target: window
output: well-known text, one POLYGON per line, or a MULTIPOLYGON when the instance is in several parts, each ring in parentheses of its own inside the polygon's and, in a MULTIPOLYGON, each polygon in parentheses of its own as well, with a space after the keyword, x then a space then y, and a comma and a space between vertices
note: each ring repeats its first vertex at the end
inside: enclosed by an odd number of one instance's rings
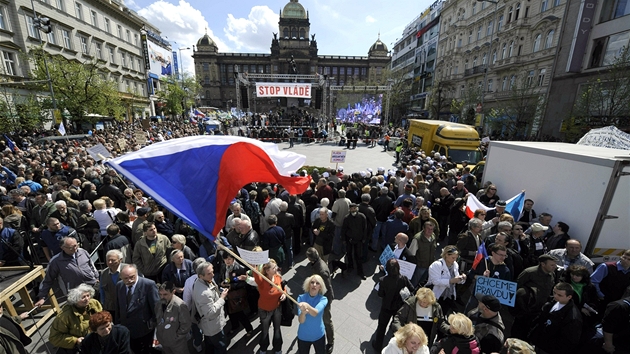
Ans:
POLYGON ((140 59, 136 59, 137 69, 137 71, 142 72, 142 68, 141 61, 140 59))
POLYGON ((64 46, 67 49, 72 49, 71 42, 70 32, 68 30, 64 29, 61 30, 62 34, 62 35, 64 46))
POLYGON ((542 35, 541 34, 537 34, 534 40, 533 47, 533 52, 538 52, 540 49, 542 35))
POLYGON ((289 36, 289 32, 288 28, 284 28, 283 32, 283 36, 284 38, 288 38, 289 36))
POLYGON ((509 45, 508 57, 512 57, 513 53, 514 46, 514 42, 512 40, 509 45))
POLYGON ((473 2, 472 7, 472 15, 475 15, 476 13, 476 2, 473 2))
POLYGON ((97 59, 101 59, 102 61, 102 44, 100 43, 94 43, 95 47, 95 51, 96 57, 97 59))
POLYGON ((477 35, 476 39, 479 40, 481 39, 482 30, 482 26, 479 26, 478 28, 477 35))
POLYGON ((49 45, 50 44, 56 45, 57 43, 54 29, 49 33, 47 35, 49 45))
POLYGON ((510 88, 513 88, 515 86, 516 82, 516 76, 514 75, 512 75, 510 79, 510 88))
POLYGON ((39 31, 35 26, 35 25, 33 17, 27 16, 27 26, 28 34, 30 37, 39 39, 40 37, 39 31))
POLYGON ((122 66, 126 68, 127 66, 126 54, 125 53, 121 51, 120 55, 121 57, 121 62, 122 66))
POLYGON ((506 91, 507 88, 508 78, 509 77, 505 76, 504 75, 502 83, 502 87, 501 89, 502 91, 506 91))
POLYGON ((630 14, 630 1, 626 0, 608 0, 603 2, 603 7, 602 7, 600 20, 601 22, 610 20, 625 16, 630 14))
POLYGON ((544 48, 547 49, 552 47, 553 41, 553 37, 555 32, 554 30, 550 30, 547 35, 546 37, 545 44, 544 48))
POLYGON ((489 79, 487 85, 487 92, 493 92, 493 80, 491 79, 489 79))
POLYGON ((520 3, 517 3, 515 9, 514 19, 515 21, 518 20, 521 6, 520 3))
POLYGON ((490 36, 492 34, 493 28, 493 21, 490 21, 487 27, 486 36, 490 36))
POLYGON ((549 0, 542 0, 541 3, 541 12, 543 12, 547 10, 548 8, 548 4, 549 0))
POLYGON ((134 34, 134 45, 138 46, 138 34, 134 34))
POLYGON ((526 79, 527 85, 528 87, 532 85, 535 73, 535 71, 533 70, 529 70, 528 72, 527 81, 526 79))
POLYGON ((554 7, 557 6, 559 6, 561 2, 561 0, 554 0, 554 7))
POLYGON ((473 68, 477 66, 477 57, 474 57, 472 64, 472 66, 473 68))
POLYGON ((114 49, 113 47, 108 47, 109 56, 109 60, 111 64, 115 64, 115 60, 114 49))
POLYGON ((502 47, 501 54, 501 59, 505 59, 506 57, 507 48, 507 44, 505 42, 502 47))
POLYGON ((126 30, 126 41, 130 43, 131 43, 131 35, 130 30, 126 30))
POLYGON ((472 43, 472 32, 474 31, 470 30, 469 32, 468 39, 468 44, 472 43))
POLYGON ((468 69, 469 61, 467 60, 465 60, 464 68, 465 70, 468 69))
POLYGON ((503 23, 504 16, 502 15, 500 15, 498 21, 497 28, 497 32, 500 31, 501 31, 503 23))
POLYGON ((511 5, 508 10, 508 14, 507 23, 510 23, 512 19, 513 12, 513 8, 511 5))
POLYGON ((301 28, 303 29, 300 29, 300 39, 304 39, 306 36, 305 29, 301 28))
POLYGON ((210 64, 206 63, 201 64, 203 65, 203 71, 209 71, 209 65, 210 64))
POLYGON ((12 52, 3 51, 3 58, 5 73, 8 75, 17 75, 17 73, 15 61, 15 56, 12 52))
POLYGON ((56 0, 56 7, 60 10, 65 12, 65 0, 56 0))
POLYGON ((5 19, 5 15, 4 10, 5 12, 5 8, 4 6, 0 6, 0 29, 7 30, 7 25, 5 19))
POLYGON ((492 54, 492 64, 494 65, 496 63, 497 59, 497 50, 495 49, 492 54))
POLYGON ((484 53, 482 59, 482 65, 486 65, 487 59, 487 53, 484 53))
POLYGON ((123 39, 123 34, 122 27, 121 25, 117 25, 117 34, 118 38, 123 39))
POLYGON ((91 15, 91 22, 93 26, 98 27, 98 19, 96 11, 92 10, 90 11, 91 15))
POLYGON ((545 78, 546 70, 547 69, 543 68, 539 70, 538 80, 537 85, 539 86, 543 86, 545 78))
POLYGON ((89 54, 88 44, 88 40, 86 37, 82 36, 78 37, 80 38, 81 50, 83 54, 89 54))
POLYGON ((458 38, 457 46, 458 48, 462 46, 462 38, 458 38))
POLYGON ((111 27, 110 20, 107 18, 104 19, 105 27, 105 31, 109 33, 111 33, 111 27))
POLYGON ((75 2, 75 15, 79 20, 83 20, 83 11, 81 3, 75 2))
POLYGON ((609 36, 608 41, 606 48, 604 52, 604 56, 602 65, 605 66, 611 65, 614 61, 622 52, 625 46, 627 46, 630 38, 630 31, 620 33, 609 36))
POLYGON ((206 85, 210 85, 210 80, 209 76, 205 76, 204 79, 204 84, 206 85))

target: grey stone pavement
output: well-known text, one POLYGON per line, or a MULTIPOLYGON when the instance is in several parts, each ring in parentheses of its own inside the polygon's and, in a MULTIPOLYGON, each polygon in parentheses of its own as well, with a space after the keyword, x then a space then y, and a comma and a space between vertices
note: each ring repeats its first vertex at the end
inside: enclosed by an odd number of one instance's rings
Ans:
MULTIPOLYGON (((332 304, 332 316, 335 329, 334 353, 376 353, 369 344, 377 327, 377 322, 381 301, 373 289, 381 275, 375 274, 363 281, 354 272, 343 278, 338 270, 332 280, 335 295, 335 299, 332 304)), ((375 171, 378 167, 391 168, 394 161, 393 152, 382 152, 382 146, 371 148, 361 143, 357 144, 357 148, 348 150, 329 142, 325 143, 296 144, 290 149, 288 143, 278 144, 280 150, 296 152, 307 156, 306 165, 335 167, 330 162, 330 151, 335 150, 347 151, 346 163, 340 165, 344 167, 344 171, 350 173, 371 168, 375 171)), ((300 254, 296 256, 295 267, 285 272, 283 276, 292 290, 295 299, 300 294, 303 280, 311 274, 304 253, 307 247, 303 246, 300 254)), ((260 338, 259 321, 256 317, 252 323, 256 333, 247 339, 242 328, 232 338, 228 349, 228 353, 257 353, 260 338)), ((36 333, 32 336, 33 342, 26 350, 30 353, 47 353, 46 344, 52 354, 57 351, 47 342, 48 330, 53 320, 49 320, 39 331, 43 338, 36 333)), ((297 337, 298 321, 296 316, 291 327, 282 327, 283 347, 282 354, 297 353, 297 337)), ((367 275, 377 272, 378 254, 370 252, 368 262, 363 265, 367 275)), ((197 353, 189 342, 190 354, 197 353)), ((384 344, 391 338, 391 332, 387 333, 384 344)), ((32 321, 26 320, 27 325, 32 321)))

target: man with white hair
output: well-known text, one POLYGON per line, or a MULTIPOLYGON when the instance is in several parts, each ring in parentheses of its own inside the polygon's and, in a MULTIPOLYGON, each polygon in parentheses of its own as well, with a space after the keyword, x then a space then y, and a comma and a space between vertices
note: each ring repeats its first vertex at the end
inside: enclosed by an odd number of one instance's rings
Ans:
POLYGON ((73 228, 76 230, 79 224, 80 213, 78 209, 67 206, 66 201, 60 200, 54 203, 56 210, 51 213, 50 217, 56 218, 63 224, 73 228))
POLYGON ((242 220, 249 220, 251 223, 251 220, 248 215, 242 212, 242 207, 240 203, 238 202, 234 202, 236 203, 231 204, 229 208, 232 213, 228 216, 226 221, 225 228, 226 232, 227 232, 231 231, 234 226, 234 218, 238 218, 242 220))
POLYGON ((123 261, 123 253, 117 249, 111 249, 106 254, 106 261, 107 267, 102 272, 100 278, 100 300, 103 305, 103 309, 110 312, 113 318, 116 318, 115 314, 117 309, 116 302, 116 285, 120 278, 120 270, 126 265, 123 261))

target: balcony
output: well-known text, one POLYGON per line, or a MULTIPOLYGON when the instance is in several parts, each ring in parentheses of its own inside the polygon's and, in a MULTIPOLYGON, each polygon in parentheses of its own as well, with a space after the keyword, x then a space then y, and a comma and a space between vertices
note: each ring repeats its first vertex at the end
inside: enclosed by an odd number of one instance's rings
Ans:
POLYGON ((482 74, 484 73, 484 67, 483 65, 479 65, 470 69, 466 69, 464 72, 464 77, 468 77, 473 75, 482 74))

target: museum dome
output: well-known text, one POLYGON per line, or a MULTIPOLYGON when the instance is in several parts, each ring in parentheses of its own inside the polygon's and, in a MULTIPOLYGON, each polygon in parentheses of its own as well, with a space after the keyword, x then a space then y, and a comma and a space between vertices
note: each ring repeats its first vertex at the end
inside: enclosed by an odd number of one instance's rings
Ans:
POLYGON ((210 47, 210 49, 216 51, 218 47, 211 37, 206 33, 204 36, 199 39, 197 43, 197 47, 200 49, 205 49, 202 47, 210 47))
POLYGON ((370 48, 368 52, 369 57, 370 56, 387 56, 389 52, 389 51, 386 45, 380 39, 380 33, 379 36, 377 40, 370 48))
POLYGON ((296 0, 291 0, 283 9, 281 14, 281 18, 306 19, 308 18, 307 13, 302 5, 296 0))

